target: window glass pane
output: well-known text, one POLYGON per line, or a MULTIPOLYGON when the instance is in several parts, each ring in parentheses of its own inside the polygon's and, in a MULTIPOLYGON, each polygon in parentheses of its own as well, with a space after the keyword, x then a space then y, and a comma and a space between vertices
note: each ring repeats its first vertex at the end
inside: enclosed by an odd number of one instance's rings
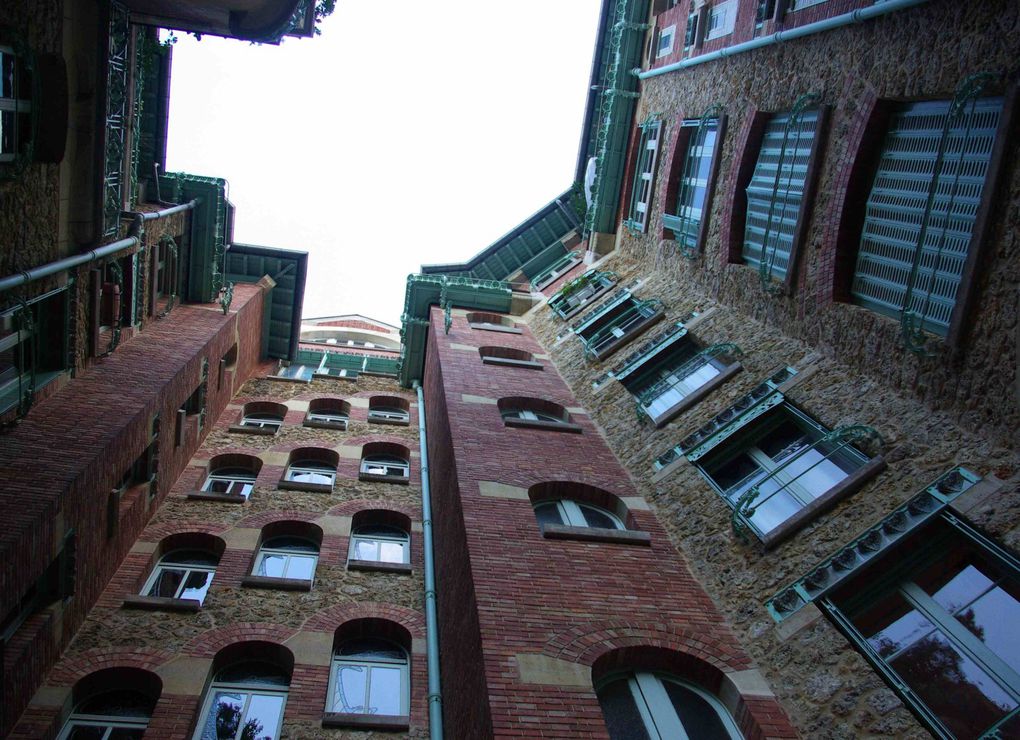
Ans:
POLYGON ((127 728, 120 727, 116 728, 113 728, 107 740, 139 740, 145 736, 145 730, 140 728, 127 728))
POLYGON ((401 668, 387 668, 374 666, 371 668, 370 707, 369 712, 373 714, 392 715, 402 715, 401 704, 401 668))
POLYGON ((257 575, 263 576, 280 578, 284 576, 286 564, 287 556, 268 554, 262 557, 259 567, 257 575))
POLYGON ((154 699, 140 692, 131 690, 115 690, 101 693, 80 704, 75 713, 145 719, 149 718, 155 705, 154 699))
POLYGON ((148 592, 148 596, 172 598, 176 596, 178 589, 185 576, 186 571, 184 570, 161 568, 148 592))
POLYGON ((588 527, 612 529, 616 529, 617 526, 613 518, 601 511, 592 507, 584 506, 580 506, 581 512, 588 527))
POLYGON ((355 540, 353 558, 360 560, 375 561, 379 559, 379 542, 372 540, 360 540, 355 540))
POLYGON ((402 563, 406 561, 404 556, 405 548, 402 544, 391 542, 381 542, 379 545, 379 560, 383 562, 396 563, 402 563))
POLYGON ((598 693, 598 697, 602 710, 608 732, 611 740, 650 740, 643 721, 625 679, 621 679, 605 686, 598 693))
POLYGON ((251 697, 240 740, 274 740, 278 737, 277 731, 283 711, 284 697, 276 695, 251 695, 251 697))
POLYGON ((236 481, 229 484, 225 492, 235 495, 241 495, 248 499, 253 489, 253 484, 246 482, 238 482, 236 481))
POLYGON ((368 671, 367 666, 349 665, 339 665, 335 685, 333 711, 344 713, 365 713, 365 706, 368 671))
POLYGON ((213 579, 213 573, 201 571, 192 571, 189 575, 180 594, 179 598, 186 599, 194 599, 203 602, 209 588, 213 579))
POLYGON ((333 480, 333 473, 316 472, 304 470, 290 470, 288 477, 291 481, 318 484, 332 484, 333 480))
POLYGON ((255 684, 262 686, 270 686, 287 687, 289 683, 288 675, 275 664, 258 661, 248 661, 233 664, 217 672, 216 680, 220 682, 255 684))
POLYGON ((166 564, 170 563, 179 564, 214 566, 217 564, 217 559, 209 553, 201 551, 185 550, 169 553, 162 558, 161 563, 166 564))
POLYGON ((735 488, 739 493, 751 486, 763 473, 759 465, 744 452, 724 461, 714 469, 709 470, 709 474, 720 488, 730 494, 735 488))
POLYGON ((294 579, 311 580, 314 573, 316 562, 316 558, 295 555, 290 557, 290 561, 287 570, 286 578, 294 579))
POLYGON ((538 505, 534 509, 536 518, 539 524, 563 524, 562 520, 556 504, 552 502, 538 505))
POLYGON ((272 538, 265 543, 264 547, 271 549, 283 549, 298 552, 303 552, 318 553, 318 547, 309 541, 299 537, 280 536, 272 538))
POLYGON ((662 684, 689 737, 699 740, 730 740, 731 736, 716 710, 700 695, 688 688, 667 680, 663 680, 662 684))
POLYGON ((847 477, 847 473, 834 462, 824 458, 823 452, 816 448, 802 454, 786 466, 782 473, 783 479, 790 481, 814 498, 819 497, 847 477))
POLYGON ((76 724, 67 736, 68 740, 101 740, 104 738, 106 729, 104 726, 85 726, 76 724))
POLYGON ((769 480, 761 485, 759 497, 753 503, 754 514, 750 517, 750 521, 763 533, 769 532, 798 512, 803 506, 788 490, 780 489, 780 485, 773 480, 769 480))
POLYGON ((202 729, 201 740, 220 740, 226 738, 234 738, 241 724, 243 711, 247 693, 237 692, 217 691, 212 702, 205 722, 202 729))

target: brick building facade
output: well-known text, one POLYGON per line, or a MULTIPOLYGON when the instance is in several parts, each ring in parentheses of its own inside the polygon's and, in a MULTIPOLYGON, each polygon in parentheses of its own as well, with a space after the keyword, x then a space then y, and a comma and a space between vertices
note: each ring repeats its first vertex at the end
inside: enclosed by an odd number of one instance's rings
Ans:
MULTIPOLYGON (((234 243, 223 180, 182 175, 147 178, 164 123, 137 112, 138 153, 119 169, 135 187, 120 194, 112 231, 95 242, 108 214, 98 205, 56 252, 3 254, 6 275, 112 243, 103 255, 4 287, 12 348, 55 320, 36 306, 62 288, 64 358, 60 367, 19 367, 0 446, 4 709, 0 730, 15 737, 76 737, 86 725, 153 737, 592 737, 1015 737, 1020 730, 1020 657, 1016 653, 1020 390, 1017 380, 1016 81, 1018 9, 1010 2, 787 0, 607 0, 603 6, 574 186, 463 265, 430 265, 409 279, 400 329, 357 315, 301 320, 306 255, 234 243)), ((67 164, 30 164, 0 197, 0 226, 32 225, 40 248, 67 224, 53 207, 67 164), (17 203, 44 204, 18 218, 17 203)), ((169 54, 148 46, 135 9, 124 16, 133 48, 161 61, 137 66, 137 100, 153 101, 169 82, 169 54)), ((41 50, 57 43, 16 13, 4 18, 41 50)), ((118 39, 116 11, 96 21, 118 39)))

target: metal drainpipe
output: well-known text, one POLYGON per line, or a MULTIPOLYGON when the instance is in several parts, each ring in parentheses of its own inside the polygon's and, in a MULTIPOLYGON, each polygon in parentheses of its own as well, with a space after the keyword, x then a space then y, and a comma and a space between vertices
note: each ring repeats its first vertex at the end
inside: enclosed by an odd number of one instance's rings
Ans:
POLYGON ((135 220, 129 229, 130 236, 79 254, 49 263, 0 279, 0 293, 8 290, 89 262, 95 261, 140 243, 139 235, 142 222, 164 218, 175 213, 193 209, 199 203, 197 198, 187 203, 178 205, 159 211, 145 213, 131 212, 135 220))
POLYGON ((427 667, 428 671, 428 695, 430 740, 443 740, 442 694, 439 667, 439 646, 432 522, 432 509, 430 489, 424 401, 422 387, 418 381, 414 381, 413 386, 417 392, 421 466, 424 555, 424 563, 427 667))
POLYGON ((820 21, 795 28, 781 31, 729 47, 646 71, 632 70, 637 77, 643 80, 734 55, 840 27, 858 23, 896 11, 924 4, 929 0, 885 0, 867 8, 860 9, 820 21))

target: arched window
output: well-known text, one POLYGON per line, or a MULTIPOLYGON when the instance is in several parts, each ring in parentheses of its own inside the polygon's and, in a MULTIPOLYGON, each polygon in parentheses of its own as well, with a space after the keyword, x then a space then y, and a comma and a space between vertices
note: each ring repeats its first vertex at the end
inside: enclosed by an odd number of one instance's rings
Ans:
POLYGON ((479 354, 483 363, 487 364, 543 370, 543 365, 537 361, 532 353, 515 348, 498 346, 484 346, 479 348, 479 354))
POLYGON ((308 483, 324 485, 332 485, 335 478, 335 469, 327 464, 317 460, 297 460, 288 467, 285 479, 293 482, 308 483))
POLYGON ((270 537, 261 544, 252 574, 261 577, 312 581, 318 559, 319 547, 317 543, 304 537, 289 535, 270 537))
POLYGON ((404 425, 409 425, 409 402, 405 399, 399 397, 381 396, 371 397, 369 404, 368 421, 372 423, 404 425))
POLYGON ((219 559, 213 553, 195 549, 185 550, 171 551, 162 557, 147 580, 140 595, 155 597, 195 600, 202 603, 212 582, 219 559))
POLYGON ((354 560, 390 563, 410 563, 410 538, 407 532, 397 527, 388 525, 375 524, 358 527, 352 532, 349 559, 354 560))
POLYGON ((646 672, 631 672, 610 677, 598 687, 597 693, 611 740, 647 739, 652 740, 738 740, 743 737, 729 713, 719 700, 698 686, 665 674, 646 672))
POLYGON ((346 640, 340 643, 334 651, 327 700, 327 711, 336 713, 393 716, 403 716, 409 713, 409 685, 408 656, 404 648, 387 640, 369 637, 346 640))
POLYGON ((202 491, 238 496, 242 496, 246 499, 250 496, 256 481, 257 474, 249 469, 228 467, 212 469, 203 486, 202 491))
POLYGON ((192 740, 275 740, 279 738, 288 691, 290 677, 282 668, 270 662, 251 660, 230 664, 219 670, 208 690, 200 721, 192 740))
POLYGON ((621 520, 614 514, 600 507, 587 503, 583 503, 567 499, 545 501, 535 504, 534 511, 539 524, 549 524, 606 529, 626 529, 621 520))
POLYGON ((143 737, 157 700, 143 691, 125 688, 106 691, 96 694, 77 705, 58 736, 59 740, 132 740, 143 737))
POLYGON ((528 421, 545 421, 555 423, 564 423, 564 419, 556 415, 542 411, 517 408, 519 409, 509 409, 501 411, 501 416, 504 420, 511 419, 516 419, 528 421))
POLYGON ((310 402, 304 425, 312 427, 334 429, 344 431, 348 428, 350 409, 350 404, 340 399, 315 399, 310 402))

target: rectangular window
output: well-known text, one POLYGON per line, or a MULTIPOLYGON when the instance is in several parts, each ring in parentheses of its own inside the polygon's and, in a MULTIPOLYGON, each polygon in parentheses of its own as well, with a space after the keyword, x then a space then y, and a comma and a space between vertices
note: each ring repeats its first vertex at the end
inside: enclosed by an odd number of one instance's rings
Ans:
POLYGON ((629 228, 643 233, 645 231, 652 198, 659 140, 661 129, 661 121, 645 121, 639 128, 640 132, 629 211, 626 224, 629 228))
POLYGON ((586 348, 586 353, 601 359, 607 357, 661 318, 663 312, 661 302, 656 299, 640 300, 628 295, 626 297, 613 303, 611 308, 601 313, 596 319, 583 322, 574 330, 586 348))
POLYGON ((549 301, 549 305, 561 318, 566 319, 576 314, 586 305, 603 295, 617 283, 617 277, 614 273, 592 270, 565 284, 549 301))
POLYGON ((0 413, 21 404, 25 409, 37 390, 58 376, 67 366, 67 289, 59 289, 0 313, 0 413))
POLYGON ((796 524, 804 522, 802 512, 815 510, 813 504, 823 498, 830 500, 839 492, 848 490, 850 483, 858 484, 863 482, 857 474, 877 472, 873 465, 865 471, 869 458, 851 445, 849 439, 834 434, 784 401, 744 426, 696 460, 695 464, 713 486, 737 512, 736 516, 769 545, 796 524))
POLYGON ((727 353, 737 350, 734 344, 722 344, 704 348, 688 336, 684 336, 651 358, 639 368, 621 381, 630 393, 634 395, 642 412, 658 425, 664 424, 689 406, 692 400, 709 392, 740 368, 727 360, 727 353))
POLYGON ((31 81, 30 72, 17 56, 11 47, 0 45, 0 163, 12 162, 21 154, 25 152, 30 143, 31 129, 31 81))
POLYGON ((707 217, 711 184, 720 134, 720 122, 718 118, 684 121, 683 126, 687 135, 684 157, 678 187, 675 215, 667 214, 663 216, 663 225, 672 230, 675 238, 684 250, 691 252, 699 251, 702 227, 707 217))
POLYGON ((655 55, 657 59, 667 56, 673 52, 675 33, 676 35, 676 25, 674 24, 660 31, 657 42, 655 55))
POLYGON ((291 365, 280 368, 274 377, 299 381, 304 382, 310 382, 316 369, 311 366, 296 364, 291 365))
POLYGON ((683 53, 685 57, 691 55, 697 49, 701 47, 702 43, 701 18, 704 11, 702 8, 698 10, 693 10, 688 16, 685 33, 683 53))
POLYGON ((946 512, 899 545, 882 554, 883 566, 868 583, 858 576, 821 601, 821 605, 937 737, 1017 737, 1020 733, 1020 643, 1016 638, 1016 625, 1020 623, 1020 566, 1013 556, 946 512))
POLYGON ((795 237, 803 206, 809 166, 817 136, 819 109, 803 110, 797 117, 790 113, 775 114, 767 124, 753 175, 746 189, 747 207, 744 242, 742 253, 745 262, 764 271, 767 276, 784 280, 790 267, 795 237))
POLYGON ((877 312, 896 317, 907 309, 917 317, 920 328, 944 337, 948 332, 970 247, 977 212, 980 207, 1003 103, 1002 98, 982 99, 964 107, 947 131, 938 176, 934 173, 950 102, 934 101, 904 105, 892 116, 867 204, 851 292, 856 303, 877 312))
POLYGON ((713 6, 710 12, 706 36, 706 40, 710 40, 731 34, 734 29, 735 21, 738 7, 737 0, 727 0, 713 6))

